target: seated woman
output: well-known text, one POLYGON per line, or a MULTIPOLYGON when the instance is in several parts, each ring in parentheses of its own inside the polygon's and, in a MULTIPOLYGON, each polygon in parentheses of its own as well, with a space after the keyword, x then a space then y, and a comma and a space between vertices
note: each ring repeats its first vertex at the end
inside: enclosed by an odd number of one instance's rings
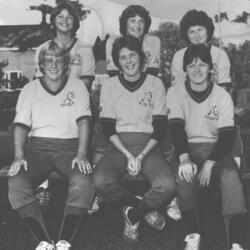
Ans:
MULTIPOLYGON (((130 5, 123 11, 119 21, 120 27, 120 32, 122 36, 130 35, 138 39, 146 56, 145 65, 144 63, 143 71, 147 71, 149 73, 154 75, 158 75, 160 66, 160 54, 161 46, 160 39, 153 35, 148 34, 149 29, 151 24, 151 18, 148 11, 142 6, 138 5, 130 5)), ((107 71, 110 77, 119 74, 120 69, 116 66, 113 60, 112 55, 112 49, 113 43, 115 39, 114 37, 110 37, 107 41, 106 46, 106 59, 107 71)))
POLYGON ((145 55, 138 40, 134 37, 128 35, 117 39, 114 43, 112 53, 114 63, 122 73, 119 75, 108 79, 104 82, 101 90, 100 105, 101 110, 100 117, 105 133, 111 142, 112 146, 105 154, 97 164, 93 176, 93 180, 96 191, 106 202, 118 202, 124 205, 123 213, 125 221, 124 237, 129 240, 136 241, 138 237, 138 227, 141 219, 145 218, 150 225, 157 229, 163 229, 165 225, 164 217, 155 211, 168 203, 176 195, 176 187, 175 180, 169 167, 157 144, 161 141, 165 132, 167 119, 166 114, 166 104, 165 102, 166 94, 164 86, 160 79, 152 75, 142 72, 145 55), (151 187, 142 198, 136 197, 127 191, 121 184, 120 179, 127 173, 133 176, 137 176, 140 172, 148 180, 151 187))
POLYGON ((48 249, 55 249, 45 225, 41 211, 33 191, 40 184, 48 177, 50 173, 56 171, 68 182, 68 192, 63 219, 58 239, 57 249, 69 249, 82 217, 90 205, 93 194, 93 188, 91 179, 89 174, 93 172, 86 156, 89 132, 89 120, 91 116, 89 101, 89 95, 86 87, 79 79, 69 78, 67 72, 70 60, 69 54, 62 50, 53 41, 49 41, 40 51, 39 56, 39 63, 40 69, 44 76, 29 83, 22 89, 17 103, 16 112, 14 133, 15 157, 9 171, 9 198, 13 208, 19 213, 31 230, 36 239, 41 242, 36 248, 37 250, 48 249), (26 142, 28 136, 29 138, 28 143, 26 148, 26 142))
MULTIPOLYGON (((167 94, 167 103, 170 132, 176 151, 179 160, 178 167, 178 198, 180 208, 183 214, 183 218, 187 225, 189 234, 185 240, 187 244, 185 249, 199 249, 200 241, 200 230, 196 215, 197 210, 208 193, 214 187, 220 187, 222 199, 222 209, 223 215, 227 215, 234 216, 234 223, 231 224, 231 230, 235 229, 236 221, 242 219, 245 209, 245 204, 242 186, 238 173, 237 165, 230 153, 235 137, 234 115, 232 99, 229 94, 221 87, 211 81, 211 71, 213 68, 212 58, 208 47, 204 45, 194 45, 186 50, 183 59, 183 71, 187 73, 187 81, 183 84, 177 84, 171 87, 167 94)), ((240 247, 240 230, 237 230, 238 235, 232 235, 232 241, 235 247, 240 247)), ((232 248, 235 249, 244 249, 242 248, 232 248)))

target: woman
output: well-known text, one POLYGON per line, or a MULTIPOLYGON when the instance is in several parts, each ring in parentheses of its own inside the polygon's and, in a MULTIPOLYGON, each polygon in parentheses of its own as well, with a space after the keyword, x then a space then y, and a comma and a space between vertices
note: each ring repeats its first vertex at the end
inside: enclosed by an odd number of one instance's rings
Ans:
MULTIPOLYGON (((188 48, 185 52, 183 60, 183 70, 187 75, 186 83, 173 85, 169 90, 167 96, 167 103, 170 132, 179 162, 178 165, 178 195, 179 205, 181 210, 189 232, 185 240, 187 243, 186 249, 199 249, 200 241, 200 230, 196 215, 199 207, 207 197, 205 194, 212 190, 213 187, 219 187, 222 195, 222 210, 224 216, 234 216, 234 222, 242 220, 242 216, 245 212, 245 204, 241 182, 238 173, 237 165, 230 153, 235 137, 233 106, 232 100, 229 94, 222 88, 211 81, 211 72, 213 69, 213 63, 209 48, 205 45, 195 45, 188 48)), ((233 239, 234 247, 231 249, 244 249, 235 247, 240 247, 240 235, 234 235, 233 239)), ((236 224, 232 223, 230 228, 235 230, 236 224)))
POLYGON ((43 182, 51 172, 57 171, 68 182, 68 194, 66 202, 64 215, 58 239, 57 249, 69 249, 80 222, 81 218, 90 205, 93 194, 93 189, 91 179, 89 175, 92 171, 91 167, 86 156, 88 142, 89 128, 89 120, 91 116, 88 91, 84 84, 80 80, 68 77, 67 72, 70 61, 70 55, 57 46, 55 42, 51 41, 42 47, 39 53, 39 67, 44 76, 27 84, 22 90, 17 103, 16 112, 14 133, 15 153, 15 157, 9 171, 9 196, 13 209, 17 210, 31 230, 36 239, 40 242, 36 249, 55 249, 44 222, 40 207, 32 190, 43 182), (25 145, 28 136, 29 137, 27 149, 25 145))
MULTIPOLYGON (((94 77, 95 66, 95 62, 92 50, 91 48, 75 37, 76 32, 79 28, 79 18, 76 13, 73 6, 69 2, 64 2, 56 7, 53 11, 50 17, 50 25, 51 23, 54 38, 52 39, 59 47, 67 50, 70 54, 69 77, 78 78, 84 82, 88 89, 90 89, 92 81, 94 77)), ((35 77, 37 78, 42 76, 42 72, 41 74, 38 63, 38 56, 42 47, 51 41, 48 41, 38 47, 35 57, 35 61, 36 65, 35 70, 35 77)))
POLYGON ((142 71, 144 63, 145 54, 142 50, 140 43, 135 37, 128 35, 117 39, 114 43, 112 53, 114 63, 122 73, 119 75, 106 80, 103 84, 101 91, 100 104, 101 108, 100 117, 103 126, 104 132, 110 141, 112 146, 105 154, 97 164, 93 176, 93 180, 96 191, 106 202, 119 202, 124 205, 123 213, 125 222, 124 237, 129 240, 136 241, 138 237, 138 227, 141 219, 144 218, 156 229, 163 229, 166 220, 155 211, 168 203, 173 197, 176 191, 175 182, 170 169, 158 146, 157 146, 165 132, 166 120, 165 98, 166 94, 164 86, 160 79, 142 71), (137 176, 141 172, 149 182, 151 187, 142 198, 136 197, 131 194, 121 185, 120 180, 127 173, 133 176, 137 176))
MULTIPOLYGON (((213 78, 214 82, 220 85, 223 85, 231 83, 230 72, 230 62, 228 57, 224 50, 210 44, 214 31, 214 25, 212 20, 205 12, 201 11, 193 10, 189 10, 183 17, 180 23, 180 32, 182 39, 186 41, 189 45, 193 45, 202 44, 206 45, 210 50, 213 66, 213 78)), ((172 85, 177 84, 183 84, 186 79, 186 74, 183 68, 183 57, 187 47, 176 52, 173 58, 172 63, 171 71, 172 77, 172 85)))
MULTIPOLYGON (((130 5, 123 11, 119 21, 120 27, 120 32, 122 36, 130 35, 138 39, 146 56, 145 64, 143 67, 143 71, 146 71, 156 76, 159 72, 160 62, 160 52, 161 46, 159 38, 155 36, 147 34, 149 30, 151 23, 151 18, 148 11, 143 7, 139 5, 130 5)), ((113 61, 112 56, 112 46, 115 38, 108 38, 106 46, 106 59, 107 71, 110 77, 119 74, 119 70, 113 61)))

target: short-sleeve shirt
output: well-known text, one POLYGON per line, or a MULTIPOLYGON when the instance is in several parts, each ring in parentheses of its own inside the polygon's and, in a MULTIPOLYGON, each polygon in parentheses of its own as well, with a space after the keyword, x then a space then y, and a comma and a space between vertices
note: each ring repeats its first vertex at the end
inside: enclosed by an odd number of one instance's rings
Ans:
POLYGON ((71 138, 78 138, 78 130, 77 123, 82 119, 91 117, 91 115, 88 90, 80 79, 69 78, 66 84, 56 93, 50 92, 40 79, 36 79, 24 86, 19 96, 16 108, 16 115, 13 123, 20 124, 30 128, 29 136, 31 136, 66 139, 71 138))
MULTIPOLYGON (((211 46, 210 52, 211 54, 213 65, 213 76, 214 82, 218 84, 227 83, 231 82, 230 73, 230 62, 228 57, 225 51, 215 46, 211 46)), ((176 52, 173 58, 171 68, 172 80, 171 84, 173 85, 178 84, 183 84, 186 80, 186 72, 183 71, 183 60, 185 52, 187 48, 184 48, 176 52)))
MULTIPOLYGON (((79 78, 89 76, 94 76, 95 70, 95 61, 93 53, 92 48, 84 43, 80 40, 76 38, 68 50, 70 54, 70 62, 69 73, 69 77, 75 78, 79 78)), ((37 48, 35 55, 35 78, 39 78, 43 75, 40 70, 38 65, 39 59, 39 55, 41 48, 51 41, 49 40, 44 43, 37 48)))
MULTIPOLYGON (((160 55, 161 45, 160 40, 158 37, 147 34, 145 34, 143 39, 142 46, 144 52, 146 57, 145 68, 144 66, 144 71, 148 68, 150 68, 159 69, 160 65, 160 55)), ((111 71, 115 70, 119 71, 119 70, 115 65, 112 58, 112 50, 113 44, 116 38, 119 38, 117 37, 111 37, 107 40, 106 47, 106 59, 107 71, 111 71)))
POLYGON ((206 94, 203 99, 199 100, 192 94, 189 83, 178 84, 169 88, 167 95, 167 101, 168 117, 169 123, 178 121, 184 123, 186 133, 187 133, 188 142, 195 143, 199 143, 203 142, 208 143, 215 143, 218 138, 219 131, 230 129, 234 126, 234 118, 233 103, 230 95, 221 87, 216 84, 211 83, 208 88, 206 94))
POLYGON ((144 73, 137 85, 133 88, 127 85, 121 75, 109 78, 102 85, 100 101, 100 118, 104 120, 106 119, 110 119, 116 122, 116 133, 125 132, 139 132, 153 134, 153 129, 152 122, 155 117, 160 116, 166 116, 166 93, 165 88, 161 80, 157 77, 144 73))

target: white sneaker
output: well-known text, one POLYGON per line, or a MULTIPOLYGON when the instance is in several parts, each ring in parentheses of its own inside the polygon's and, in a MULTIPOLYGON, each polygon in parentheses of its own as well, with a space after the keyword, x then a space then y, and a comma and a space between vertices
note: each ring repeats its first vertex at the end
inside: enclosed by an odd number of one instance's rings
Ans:
POLYGON ((91 209, 90 209, 86 212, 91 215, 99 211, 101 205, 103 201, 101 197, 97 196, 96 196, 93 202, 91 209))
POLYGON ((181 211, 180 210, 178 204, 177 198, 174 198, 171 202, 167 207, 167 215, 174 220, 176 220, 176 221, 181 219, 182 217, 181 211))
POLYGON ((157 230, 163 230, 166 225, 166 222, 164 216, 159 212, 155 210, 153 210, 153 211, 149 213, 144 216, 145 221, 153 228, 157 230))
POLYGON ((38 245, 35 250, 55 250, 55 248, 54 244, 51 244, 45 241, 41 241, 38 245))
POLYGON ((231 250, 244 250, 242 246, 241 245, 237 243, 233 243, 232 246, 231 250))
POLYGON ((70 250, 71 246, 71 244, 65 240, 59 240, 61 241, 57 242, 56 246, 56 250, 70 250))
POLYGON ((199 250, 200 248, 200 234, 194 233, 192 234, 190 234, 186 236, 184 242, 185 240, 186 245, 184 249, 185 250, 199 250))
POLYGON ((138 240, 139 232, 138 233, 139 222, 138 222, 134 224, 129 220, 128 215, 128 211, 133 208, 129 206, 125 206, 123 209, 123 214, 125 225, 123 234, 124 238, 124 239, 129 241, 134 242, 138 240))

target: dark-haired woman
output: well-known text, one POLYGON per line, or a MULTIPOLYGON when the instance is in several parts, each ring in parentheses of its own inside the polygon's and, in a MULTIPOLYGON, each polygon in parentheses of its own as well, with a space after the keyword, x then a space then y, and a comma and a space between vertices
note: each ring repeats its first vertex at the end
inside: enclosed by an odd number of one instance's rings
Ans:
POLYGON ((45 225, 40 207, 34 194, 34 189, 39 185, 48 177, 50 173, 56 171, 64 178, 68 185, 68 191, 62 223, 58 238, 57 250, 68 250, 78 229, 82 217, 90 206, 93 195, 93 188, 90 176, 92 169, 86 156, 88 143, 89 131, 89 119, 91 116, 88 90, 80 79, 68 78, 67 71, 70 61, 70 55, 58 47, 56 43, 51 41, 42 47, 39 53, 39 67, 44 76, 27 84, 22 90, 19 97, 16 109, 16 116, 14 122, 14 135, 15 157, 9 171, 9 198, 13 208, 17 211, 26 223, 39 243, 36 250, 54 250, 55 247, 45 225), (28 138, 27 148, 26 144, 28 138))
MULTIPOLYGON (((180 23, 180 32, 182 39, 186 41, 190 45, 194 45, 203 44, 209 47, 212 59, 213 65, 213 78, 214 82, 220 85, 231 83, 230 72, 230 62, 228 57, 224 50, 210 44, 214 31, 214 26, 213 21, 204 11, 190 10, 183 17, 180 23)), ((186 79, 186 73, 183 69, 183 57, 185 52, 187 48, 183 48, 175 53, 172 62, 171 75, 172 73, 172 85, 177 84, 183 84, 186 79)))
POLYGON ((234 113, 233 103, 231 97, 224 89, 213 82, 210 73, 213 68, 213 63, 209 48, 205 45, 194 45, 186 49, 183 60, 183 70, 187 75, 187 80, 182 84, 176 84, 169 89, 167 96, 167 104, 170 133, 176 150, 176 155, 178 159, 178 197, 179 205, 188 229, 188 236, 185 238, 186 244, 185 250, 191 249, 196 250, 200 249, 200 230, 197 218, 199 208, 207 198, 210 192, 214 192, 214 188, 219 188, 222 199, 222 209, 223 215, 232 217, 230 229, 237 234, 232 235, 232 249, 243 249, 240 245, 241 235, 243 227, 243 222, 245 210, 245 203, 242 185, 240 180, 236 163, 231 155, 231 149, 233 145, 235 136, 234 113), (237 224, 241 226, 235 231, 237 224))
MULTIPOLYGON (((53 11, 50 18, 50 23, 52 27, 53 35, 54 36, 53 40, 59 47, 67 50, 70 54, 70 58, 69 77, 78 78, 84 82, 88 89, 90 89, 92 81, 94 77, 95 66, 95 62, 92 50, 92 48, 85 44, 80 40, 75 37, 76 32, 79 28, 79 18, 76 13, 72 4, 66 2, 57 6, 53 11)), ((45 42, 45 43, 38 47, 35 57, 35 61, 36 65, 35 70, 35 78, 41 77, 42 75, 39 68, 38 61, 38 57, 40 50, 43 46, 50 41, 45 42)))
MULTIPOLYGON (((154 75, 158 75, 159 71, 160 63, 160 56, 161 44, 159 38, 155 36, 147 34, 149 30, 151 23, 151 18, 148 11, 142 6, 138 5, 130 5, 123 11, 119 21, 120 27, 120 33, 122 36, 126 35, 130 35, 138 39, 146 56, 145 65, 143 66, 143 70, 154 75)), ((107 71, 110 77, 119 74, 119 68, 114 64, 112 56, 112 46, 115 39, 111 37, 107 40, 106 49, 106 57, 107 71)))
POLYGON ((125 222, 124 237, 129 240, 134 241, 138 239, 138 227, 141 219, 145 218, 150 225, 157 229, 163 229, 165 222, 164 218, 156 211, 168 203, 173 198, 176 193, 176 187, 175 180, 167 163, 158 145, 165 133, 166 127, 166 115, 165 102, 166 94, 164 86, 160 79, 142 71, 145 55, 138 40, 132 36, 127 35, 115 40, 112 51, 113 61, 122 73, 117 76, 111 77, 104 82, 101 91, 101 96, 100 100, 101 110, 100 117, 103 127, 104 132, 111 143, 111 147, 105 154, 97 164, 93 176, 93 180, 96 191, 104 200, 111 203, 118 202, 124 206, 123 213, 125 222), (121 185, 120 179, 128 173, 134 177, 140 173, 144 175, 149 182, 150 186, 149 190, 145 193, 142 199, 133 195, 121 185))

